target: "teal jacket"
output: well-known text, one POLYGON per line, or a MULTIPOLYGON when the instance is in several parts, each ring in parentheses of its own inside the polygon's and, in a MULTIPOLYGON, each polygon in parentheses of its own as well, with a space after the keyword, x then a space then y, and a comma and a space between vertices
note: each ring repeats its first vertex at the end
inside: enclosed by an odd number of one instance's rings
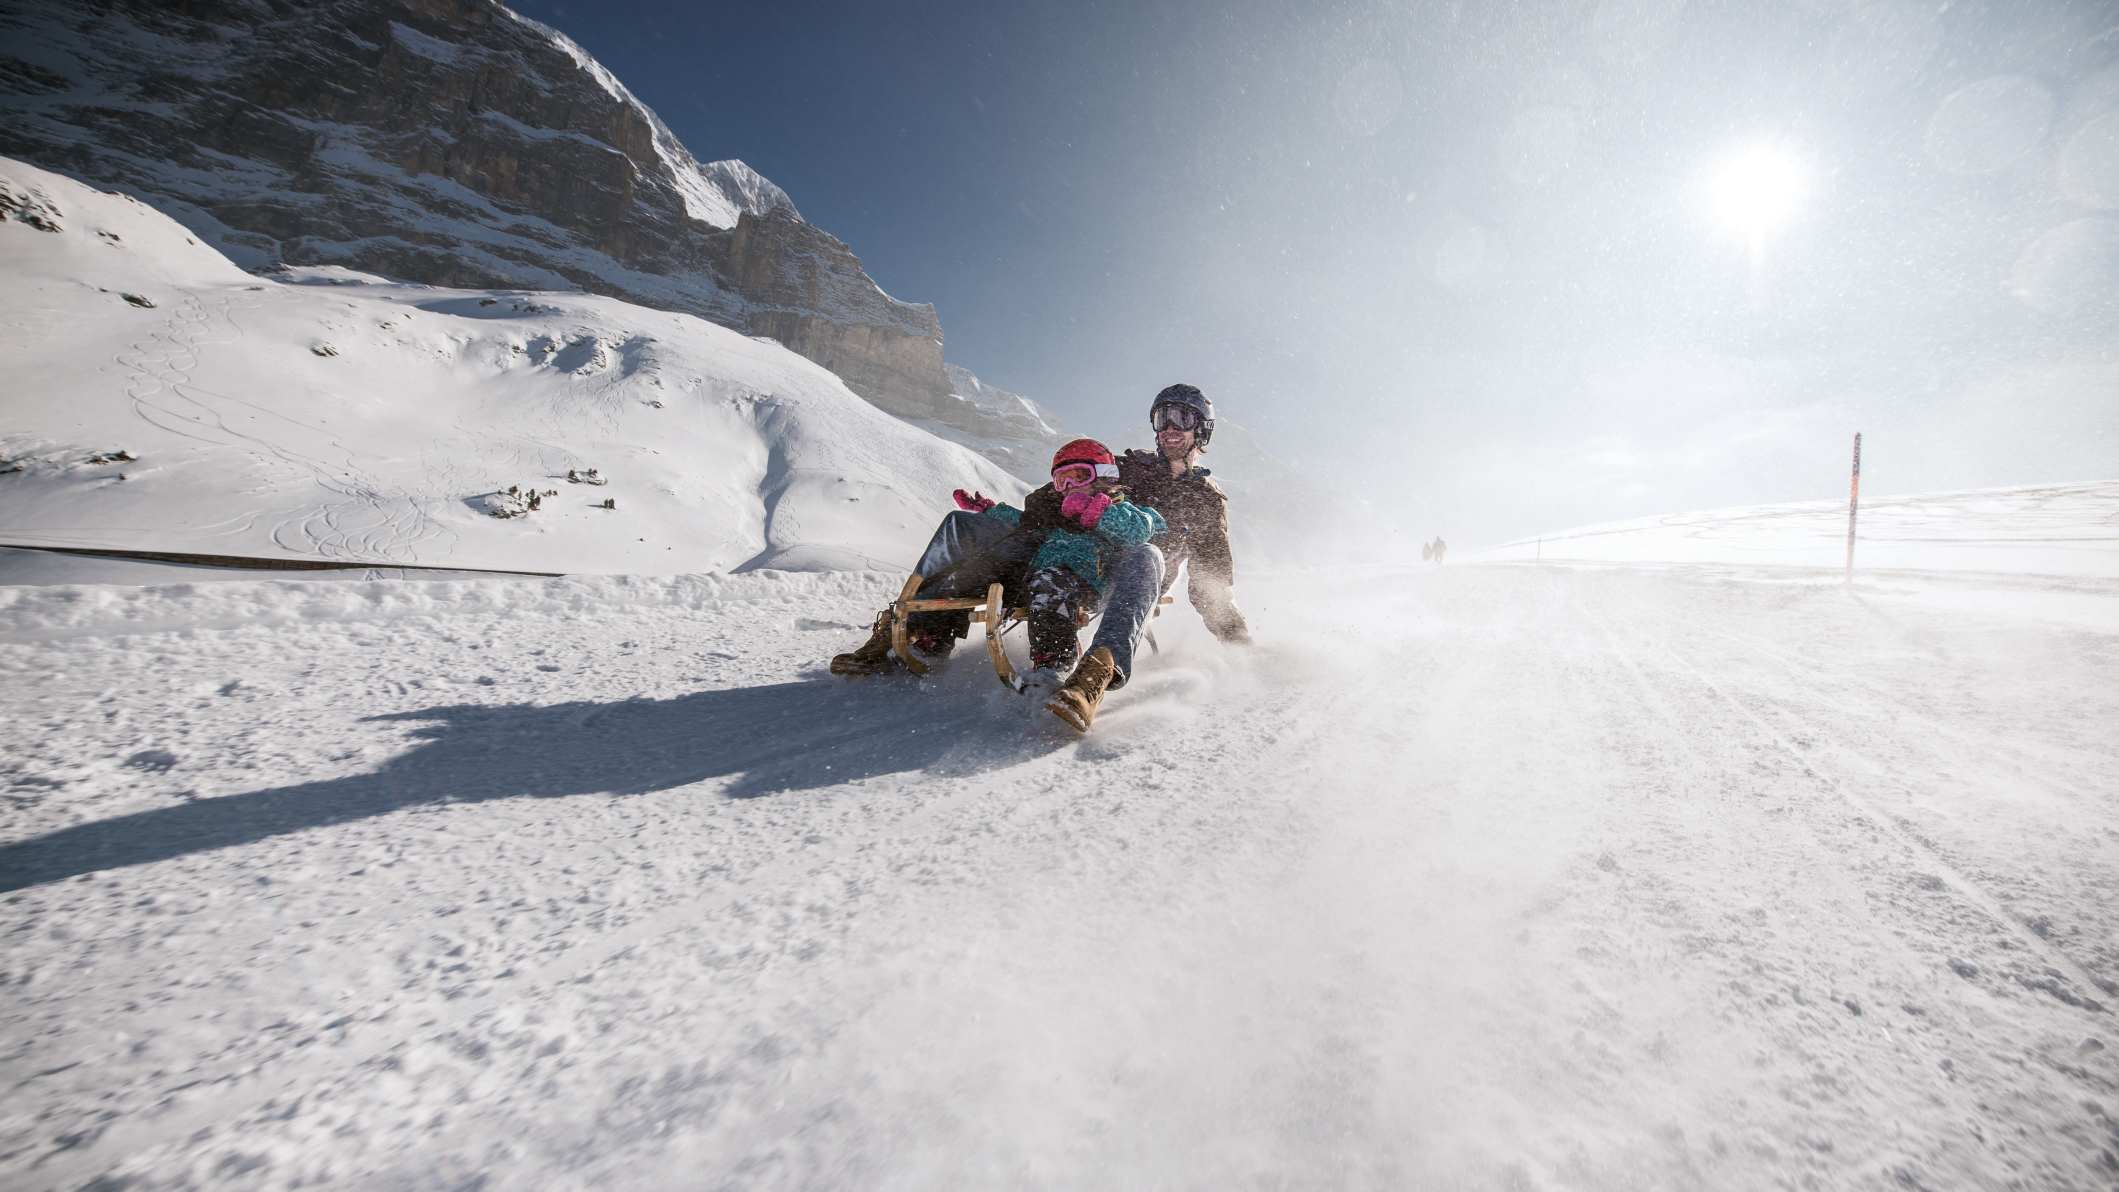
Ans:
POLYGON ((1093 531, 1082 531, 1077 524, 1060 518, 1060 495, 1048 484, 1026 495, 1023 508, 998 503, 980 516, 999 519, 1019 531, 1043 532, 1044 537, 1030 564, 1031 569, 1064 568, 1087 582, 1100 596, 1104 591, 1114 562, 1123 548, 1144 543, 1166 529, 1166 523, 1158 511, 1130 502, 1121 491, 1104 511, 1093 531))

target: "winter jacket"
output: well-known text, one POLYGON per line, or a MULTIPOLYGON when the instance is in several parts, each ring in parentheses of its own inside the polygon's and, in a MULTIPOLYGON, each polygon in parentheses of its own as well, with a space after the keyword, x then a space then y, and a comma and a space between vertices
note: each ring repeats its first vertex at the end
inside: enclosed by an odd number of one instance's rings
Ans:
POLYGON ((1118 553, 1125 547, 1143 543, 1166 529, 1165 519, 1154 510, 1132 503, 1122 491, 1113 491, 1114 501, 1103 511, 1094 531, 1086 531, 1060 514, 1061 496, 1049 483, 1028 494, 1021 509, 998 503, 980 516, 996 518, 1016 528, 1019 534, 1041 534, 1043 539, 1030 563, 1030 569, 1065 568, 1089 584, 1101 596, 1118 553))
POLYGON ((1129 450, 1118 458, 1120 481, 1134 502, 1162 514, 1169 530, 1157 544, 1166 558, 1166 586, 1173 582, 1180 562, 1188 562, 1188 597, 1210 631, 1223 641, 1246 641, 1249 636, 1245 619, 1233 597, 1234 571, 1228 531, 1227 497, 1207 469, 1194 467, 1172 477, 1167 464, 1157 452, 1129 450))

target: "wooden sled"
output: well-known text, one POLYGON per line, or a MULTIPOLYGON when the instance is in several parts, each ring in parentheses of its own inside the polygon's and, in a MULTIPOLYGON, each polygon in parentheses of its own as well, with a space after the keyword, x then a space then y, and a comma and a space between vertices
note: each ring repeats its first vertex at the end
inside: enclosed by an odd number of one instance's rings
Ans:
MULTIPOLYGON (((912 614, 926 612, 966 612, 985 627, 985 645, 999 680, 1020 694, 1027 686, 1008 657, 1002 636, 1012 624, 1028 620, 1028 607, 1010 607, 1005 603, 1003 583, 992 583, 983 597, 932 598, 920 599, 914 595, 925 579, 916 572, 907 579, 892 607, 891 639, 893 652, 909 671, 915 675, 928 673, 929 665, 918 657, 911 644, 908 623, 912 614)), ((1162 606, 1172 603, 1172 596, 1162 595, 1150 617, 1159 616, 1162 606)), ((1151 649, 1160 652, 1151 631, 1146 636, 1151 649)), ((1076 628, 1085 628, 1091 618, 1082 618, 1076 628)))

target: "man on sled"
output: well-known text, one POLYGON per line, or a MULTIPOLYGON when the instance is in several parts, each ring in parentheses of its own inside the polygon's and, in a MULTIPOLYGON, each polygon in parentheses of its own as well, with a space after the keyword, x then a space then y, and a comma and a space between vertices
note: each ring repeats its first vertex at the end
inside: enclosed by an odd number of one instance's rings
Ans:
MULTIPOLYGON (((1225 495, 1197 463, 1214 429, 1212 404, 1192 385, 1173 385, 1160 392, 1150 408, 1157 451, 1130 451, 1116 461, 1094 440, 1076 440, 1054 458, 1055 483, 1031 493, 1023 511, 991 516, 994 503, 975 493, 956 493, 960 510, 945 517, 917 566, 918 585, 907 592, 921 599, 978 596, 996 581, 1005 584, 1010 604, 1030 603, 1033 663, 1061 673, 1074 662, 1074 629, 1060 630, 1062 620, 1101 607, 1103 615, 1089 652, 1046 706, 1070 724, 1086 732, 1105 694, 1128 681, 1137 642, 1179 563, 1189 562, 1188 594, 1210 630, 1225 643, 1249 643, 1248 627, 1234 600, 1225 495), (1033 591, 1031 577, 1054 527, 1069 536, 1054 546, 1062 575, 1050 575, 1033 591), (1062 464, 1090 464, 1092 477, 1086 487, 1058 488, 1062 464), (1154 513, 1158 526, 1146 536, 1137 536, 1137 514, 1154 513), (1097 518, 1086 530, 1079 514, 1093 507, 1097 518), (1077 515, 1069 527, 1065 509, 1070 500, 1077 515), (1115 508, 1120 514, 1107 526, 1102 518, 1115 508)), ((831 661, 834 674, 871 674, 899 669, 903 664, 892 652, 895 606, 880 613, 868 641, 831 661)), ((921 612, 905 618, 914 656, 938 659, 968 630, 969 612, 921 612)))

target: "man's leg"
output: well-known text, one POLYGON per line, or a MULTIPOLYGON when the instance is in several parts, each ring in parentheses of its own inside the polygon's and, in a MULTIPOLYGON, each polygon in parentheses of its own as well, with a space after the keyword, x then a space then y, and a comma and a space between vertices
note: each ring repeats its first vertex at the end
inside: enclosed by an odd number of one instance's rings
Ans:
MULTIPOLYGON (((924 581, 916 593, 917 598, 940 598, 984 594, 990 573, 1000 569, 988 559, 1008 552, 996 550, 1012 531, 1006 523, 967 511, 954 511, 943 518, 916 566, 924 581)), ((886 608, 877 615, 866 642, 832 659, 832 673, 851 675, 876 673, 896 668, 891 642, 892 609, 886 608)), ((921 613, 908 619, 907 632, 926 643, 930 655, 946 653, 968 630, 969 616, 963 613, 921 613)))
MULTIPOLYGON (((932 581, 952 567, 996 545, 1014 529, 997 517, 987 517, 968 511, 958 510, 945 516, 916 565, 917 572, 932 581)), ((924 584, 920 596, 930 597, 924 584)))
MULTIPOLYGON (((1036 541, 1025 538, 1010 542, 1015 529, 1005 522, 966 511, 956 511, 945 516, 916 567, 924 581, 914 595, 920 599, 983 597, 991 583, 1019 573, 1026 552, 1036 549, 1036 541)), ((968 632, 970 621, 968 612, 917 613, 908 619, 908 631, 944 652, 968 632)))
POLYGON ((1090 648, 1107 647, 1117 665, 1110 687, 1114 689, 1123 686, 1129 677, 1136 645, 1161 594, 1166 565, 1161 551, 1151 543, 1128 547, 1118 556, 1105 595, 1104 613, 1090 648))

